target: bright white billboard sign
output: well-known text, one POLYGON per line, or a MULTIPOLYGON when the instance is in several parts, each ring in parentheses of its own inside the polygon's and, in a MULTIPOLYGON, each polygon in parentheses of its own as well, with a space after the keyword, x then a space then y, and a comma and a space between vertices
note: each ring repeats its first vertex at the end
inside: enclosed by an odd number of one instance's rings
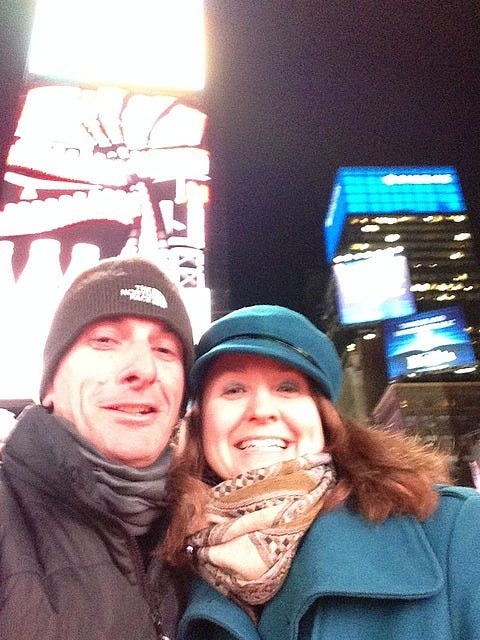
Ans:
POLYGON ((37 0, 29 52, 28 69, 30 74, 59 81, 81 84, 104 84, 134 87, 147 87, 175 91, 202 90, 205 82, 205 48, 203 0, 37 0))
POLYGON ((390 318, 399 317, 411 314, 416 311, 414 297, 410 290, 410 277, 406 257, 402 254, 394 254, 388 251, 379 251, 372 256, 367 258, 338 263, 333 266, 333 270, 336 283, 337 301, 338 311, 341 324, 346 325, 351 325, 376 322, 390 318))

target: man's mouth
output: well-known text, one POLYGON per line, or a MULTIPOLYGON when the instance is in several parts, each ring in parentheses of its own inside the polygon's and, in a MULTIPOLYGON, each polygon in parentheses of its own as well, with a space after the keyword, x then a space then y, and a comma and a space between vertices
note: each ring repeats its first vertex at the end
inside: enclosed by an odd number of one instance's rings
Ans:
POLYGON ((152 405, 144 404, 118 404, 114 405, 111 405, 107 408, 131 415, 147 415, 156 411, 156 410, 152 405))
POLYGON ((278 449, 283 450, 288 447, 288 443, 284 439, 278 438, 251 438, 240 441, 236 446, 239 450, 256 449, 278 449))

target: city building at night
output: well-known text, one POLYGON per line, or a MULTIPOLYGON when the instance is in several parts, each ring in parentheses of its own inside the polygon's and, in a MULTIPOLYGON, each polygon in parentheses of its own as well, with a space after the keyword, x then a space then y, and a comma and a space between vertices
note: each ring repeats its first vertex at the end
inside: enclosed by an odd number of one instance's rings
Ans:
POLYGON ((370 331, 371 324, 387 318, 454 305, 462 307, 477 357, 480 343, 480 266, 475 250, 474 240, 457 173, 453 167, 418 167, 396 168, 359 167, 339 169, 324 227, 327 260, 333 269, 324 306, 324 326, 340 347, 363 326, 370 331), (399 295, 390 316, 379 309, 379 302, 389 296, 382 292, 402 285, 405 290, 399 295), (341 322, 339 303, 341 296, 354 298, 343 302, 344 309, 348 304, 355 315, 341 322), (348 272, 343 289, 339 285, 343 272, 348 272))
POLYGON ((325 225, 325 248, 330 272, 321 321, 322 327, 335 342, 344 362, 345 382, 340 403, 343 411, 355 419, 380 419, 394 428, 414 427, 413 407, 417 407, 417 433, 423 432, 420 425, 428 422, 428 438, 437 429, 438 438, 446 429, 445 424, 456 425, 448 432, 456 456, 466 456, 464 446, 455 441, 454 432, 461 435, 462 442, 471 441, 470 432, 477 432, 480 416, 480 400, 465 403, 465 386, 478 381, 477 363, 480 355, 480 268, 475 248, 475 242, 458 175, 452 166, 436 167, 343 167, 337 172, 325 225), (426 384, 437 385, 436 391, 445 399, 438 406, 444 408, 438 414, 428 413, 421 395, 426 392, 426 384), (461 407, 467 407, 471 425, 467 429, 461 407), (458 407, 446 423, 445 417, 453 407, 458 407))

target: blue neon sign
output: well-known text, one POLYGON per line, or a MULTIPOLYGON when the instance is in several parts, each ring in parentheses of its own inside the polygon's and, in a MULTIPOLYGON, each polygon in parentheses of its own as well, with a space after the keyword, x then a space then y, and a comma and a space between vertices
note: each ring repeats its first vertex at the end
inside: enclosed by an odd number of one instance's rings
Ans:
POLYGON ((371 215, 379 214, 384 215, 404 213, 412 214, 459 213, 466 211, 465 204, 457 172, 453 167, 447 166, 437 167, 343 167, 337 173, 325 222, 325 235, 326 255, 329 262, 334 258, 346 216, 362 214, 371 215))

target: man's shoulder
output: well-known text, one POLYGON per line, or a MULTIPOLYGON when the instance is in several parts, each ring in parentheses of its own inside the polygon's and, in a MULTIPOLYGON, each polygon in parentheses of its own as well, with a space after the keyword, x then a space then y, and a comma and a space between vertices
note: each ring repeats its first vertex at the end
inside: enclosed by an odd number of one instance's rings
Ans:
MULTIPOLYGON (((6 481, 2 463, 0 463, 0 545, 3 547, 5 536, 9 531, 15 532, 22 527, 23 517, 21 507, 14 493, 6 481)), ((3 555, 3 548, 0 552, 3 555)))
POLYGON ((9 505, 17 504, 17 500, 16 500, 11 488, 6 480, 5 476, 3 463, 0 460, 0 525, 3 519, 4 510, 9 508, 9 505))

